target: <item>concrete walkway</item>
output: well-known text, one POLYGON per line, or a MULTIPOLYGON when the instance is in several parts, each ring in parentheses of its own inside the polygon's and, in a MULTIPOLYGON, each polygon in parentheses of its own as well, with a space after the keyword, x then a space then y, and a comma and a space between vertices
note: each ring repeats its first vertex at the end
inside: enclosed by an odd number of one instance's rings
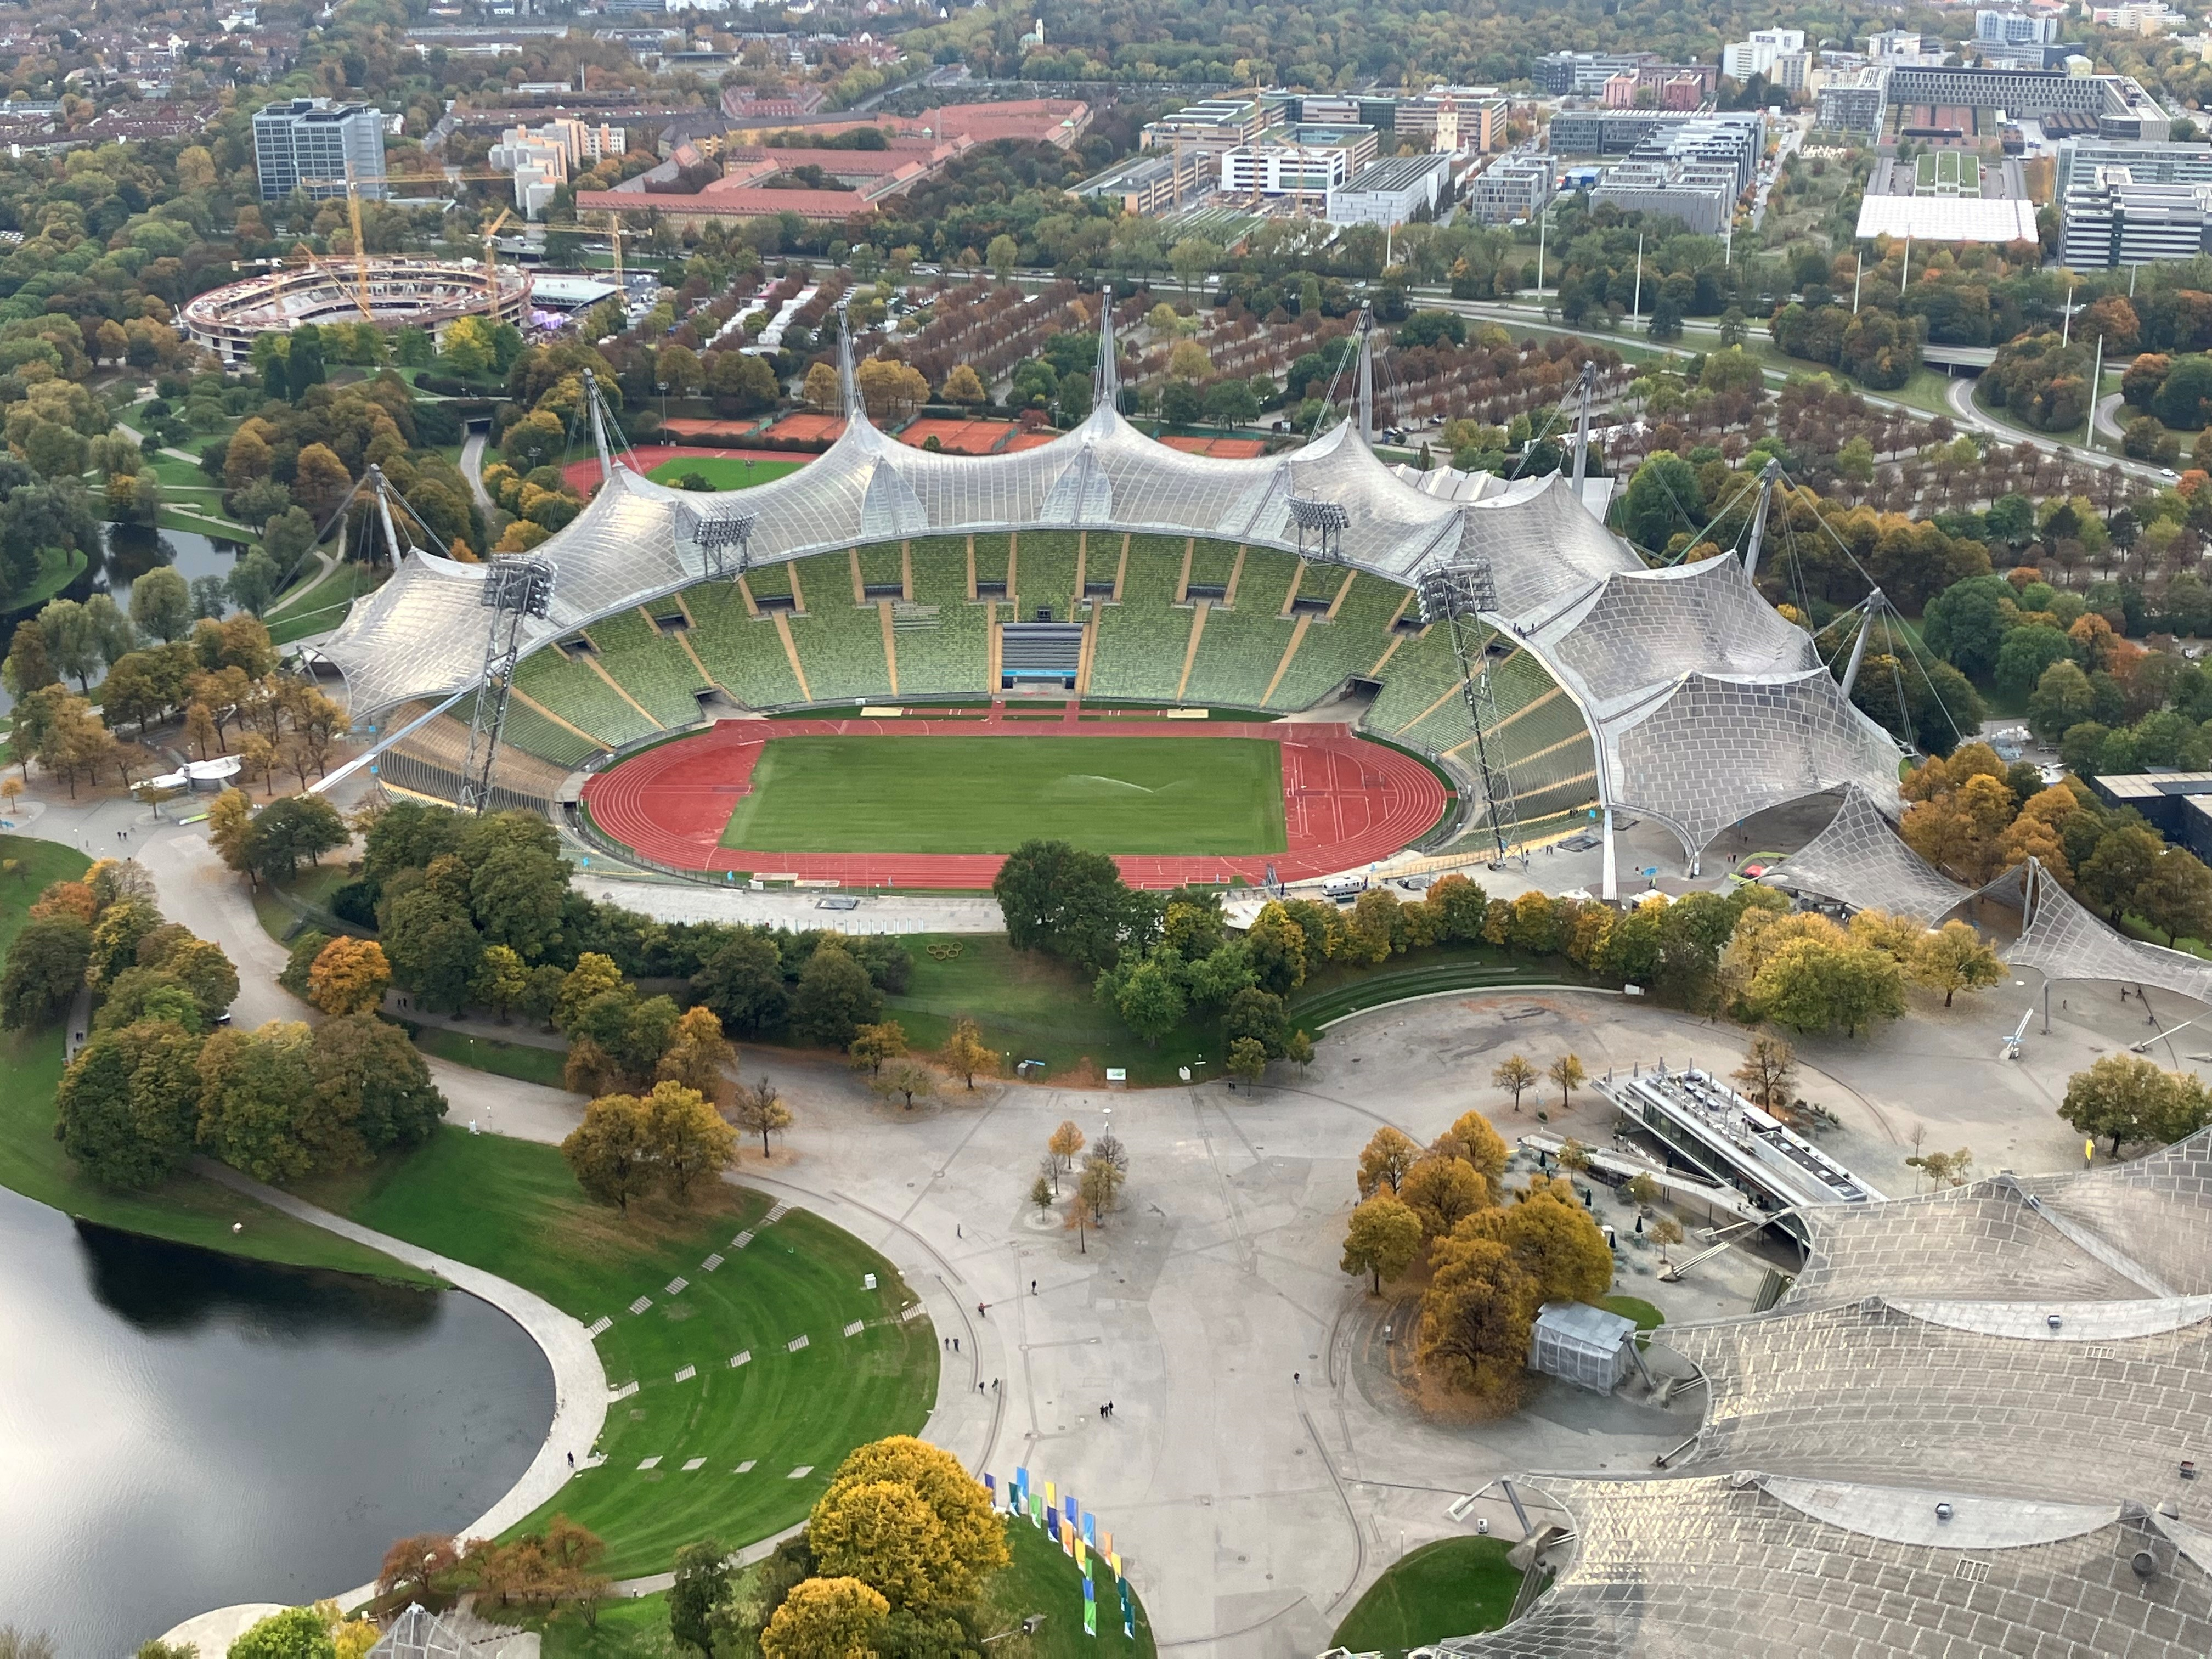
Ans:
MULTIPOLYGON (((556 1407, 545 1441, 520 1480, 482 1516, 454 1533, 457 1537, 494 1537, 514 1525, 550 1499, 592 1455, 606 1416, 609 1389, 605 1369, 583 1325, 533 1293, 480 1269, 365 1227, 211 1160, 195 1158, 196 1171, 278 1211, 433 1273, 499 1309, 527 1333, 546 1357, 556 1382, 556 1407)), ((341 1595, 340 1606, 350 1607, 374 1594, 374 1582, 341 1595)))
POLYGON ((839 901, 858 898, 853 908, 823 908, 824 894, 817 890, 784 890, 756 892, 736 885, 720 889, 702 883, 621 879, 602 876, 594 871, 579 871, 572 885, 592 900, 612 902, 665 922, 714 921, 863 934, 921 933, 995 933, 1004 931, 1004 917, 996 901, 988 894, 837 895, 839 901))

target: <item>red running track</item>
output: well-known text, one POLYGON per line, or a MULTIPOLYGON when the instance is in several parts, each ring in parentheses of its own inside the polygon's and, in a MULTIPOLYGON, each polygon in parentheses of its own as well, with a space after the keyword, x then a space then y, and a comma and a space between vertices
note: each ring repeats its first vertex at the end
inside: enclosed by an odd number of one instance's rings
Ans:
POLYGON ((1310 879, 1357 868, 1395 854, 1434 825, 1448 805, 1445 789, 1432 771, 1414 758, 1361 738, 1342 724, 1161 720, 1140 716, 1077 721, 1072 704, 1063 720, 1008 719, 996 705, 987 720, 809 720, 722 721, 709 731, 660 744, 591 778, 582 794, 594 822, 605 834, 663 865, 702 871, 735 871, 838 883, 847 887, 987 888, 1002 861, 1002 854, 799 854, 722 848, 718 842, 764 744, 775 737, 808 735, 995 735, 1015 740, 1026 734, 1260 738, 1280 744, 1287 848, 1281 854, 1243 856, 1121 856, 1115 860, 1131 885, 1156 888, 1238 878, 1256 884, 1272 863, 1281 881, 1310 879))

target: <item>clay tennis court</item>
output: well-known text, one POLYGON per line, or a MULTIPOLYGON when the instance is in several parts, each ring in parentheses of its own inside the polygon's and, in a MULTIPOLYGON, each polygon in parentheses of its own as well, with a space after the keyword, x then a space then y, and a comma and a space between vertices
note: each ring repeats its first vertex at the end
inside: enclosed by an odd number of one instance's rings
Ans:
MULTIPOLYGON (((1435 825, 1449 803, 1443 782, 1418 759, 1362 738, 1344 725, 1162 720, 1140 712, 1077 714, 1076 707, 1026 704, 995 705, 969 718, 732 720, 642 751, 589 780, 582 798, 598 829, 650 860, 677 868, 832 882, 848 887, 988 888, 1003 859, 1000 853, 804 852, 722 846, 726 829, 749 793, 767 744, 781 737, 989 738, 1013 744, 1031 735, 1112 742, 1116 737, 1194 740, 1193 772, 1203 772, 1206 740, 1253 739, 1279 745, 1284 851, 1242 854, 1116 855, 1124 879, 1139 887, 1264 879, 1270 865, 1284 882, 1355 870, 1395 853, 1435 825)), ((892 820, 901 803, 855 796, 849 815, 892 820)), ((973 803, 981 840, 994 803, 981 797, 973 803)), ((851 841, 848 822, 836 837, 851 841)))

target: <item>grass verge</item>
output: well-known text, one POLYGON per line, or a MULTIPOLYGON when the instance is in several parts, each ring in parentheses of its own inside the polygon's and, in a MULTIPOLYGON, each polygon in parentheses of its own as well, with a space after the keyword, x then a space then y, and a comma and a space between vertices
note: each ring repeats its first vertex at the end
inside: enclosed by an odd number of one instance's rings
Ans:
POLYGON ((1650 1302, 1628 1295, 1614 1295, 1601 1298, 1597 1305, 1615 1315, 1634 1320, 1639 1331, 1647 1331, 1656 1328, 1665 1322, 1664 1314, 1650 1302))
POLYGON ((673 487, 689 474, 699 474, 716 491, 738 490, 766 483, 799 470, 804 463, 798 461, 770 460, 749 461, 739 458, 684 455, 671 459, 649 471, 646 476, 653 481, 673 487))
POLYGON ((1522 1576, 1505 1561, 1509 1545, 1500 1537, 1455 1537, 1431 1544, 1406 1555, 1370 1587, 1334 1633, 1332 1644, 1358 1651, 1380 1651, 1390 1659, 1415 1646, 1502 1626, 1510 1613, 1522 1576))
POLYGON ((540 1528, 557 1510, 598 1533, 609 1545, 604 1570, 619 1578, 665 1571, 678 1547, 712 1534, 735 1546, 774 1534, 803 1518, 842 1458, 855 1446, 890 1433, 919 1433, 935 1396, 939 1359, 928 1320, 898 1316, 915 1298, 888 1261, 851 1236, 801 1209, 766 1225, 769 1200, 757 1192, 714 1182, 694 1190, 692 1207, 634 1202, 627 1216, 585 1200, 556 1149, 447 1127, 411 1157, 319 1185, 316 1198, 362 1223, 477 1266, 528 1288, 583 1322, 613 1321, 597 1342, 611 1387, 637 1389, 611 1407, 599 1447, 605 1462, 580 1473, 521 1529, 540 1528))
POLYGON ((416 1047, 424 1053, 463 1066, 562 1090, 567 1050, 506 1042, 493 1036, 478 1036, 443 1027, 405 1022, 416 1047))
MULTIPOLYGON (((54 1100, 63 1071, 63 1034, 58 1027, 0 1036, 0 1185, 76 1218, 120 1230, 281 1264, 337 1269, 415 1284, 435 1281, 382 1255, 283 1215, 221 1186, 186 1173, 148 1193, 114 1192, 81 1176, 54 1138, 54 1100)), ((28 838, 0 836, 0 857, 18 861, 16 875, 0 878, 0 953, 11 945, 27 918, 27 906, 46 883, 81 875, 89 861, 74 848, 28 838)))

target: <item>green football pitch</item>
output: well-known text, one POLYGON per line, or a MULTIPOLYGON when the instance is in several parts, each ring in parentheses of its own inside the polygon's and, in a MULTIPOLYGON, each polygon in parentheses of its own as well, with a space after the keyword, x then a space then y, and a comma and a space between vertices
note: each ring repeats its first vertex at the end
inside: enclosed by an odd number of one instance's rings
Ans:
POLYGON ((675 488, 686 475, 700 474, 715 491, 736 490, 758 485, 799 470, 805 463, 778 459, 748 460, 738 458, 702 455, 680 455, 650 470, 646 476, 653 481, 675 488))
POLYGON ((1279 744, 1255 738, 801 736, 769 741, 721 839, 725 847, 768 852, 1002 854, 1032 838, 1060 839, 1102 853, 1133 855, 1261 854, 1284 851, 1286 845, 1279 744))

